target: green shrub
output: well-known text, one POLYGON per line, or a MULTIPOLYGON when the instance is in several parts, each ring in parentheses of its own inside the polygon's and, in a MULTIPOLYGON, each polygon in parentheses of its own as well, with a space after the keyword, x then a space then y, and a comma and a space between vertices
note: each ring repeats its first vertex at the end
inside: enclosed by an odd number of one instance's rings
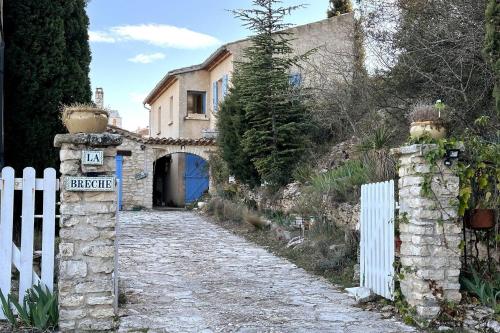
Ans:
POLYGON ((349 160, 344 164, 332 170, 317 176, 312 179, 312 185, 315 190, 325 195, 332 196, 334 200, 351 202, 359 200, 360 187, 361 185, 370 181, 369 170, 358 160, 349 160))
POLYGON ((471 267, 472 275, 470 279, 465 277, 462 278, 462 282, 466 289, 477 296, 479 300, 483 305, 491 307, 496 312, 494 313, 500 314, 500 274, 497 272, 494 273, 491 280, 483 278, 475 269, 471 267))
POLYGON ((296 168, 292 171, 292 176, 294 180, 301 183, 301 184, 305 184, 309 183, 314 176, 314 171, 310 164, 306 164, 302 163, 298 164, 296 168))
POLYGON ((29 328, 35 328, 42 331, 57 327, 59 317, 58 308, 58 302, 57 295, 52 293, 39 284, 28 290, 21 305, 9 294, 6 299, 2 292, 0 292, 0 298, 2 305, 2 309, 9 322, 13 327, 17 327, 17 320, 12 309, 12 305, 17 309, 19 321, 22 325, 29 328))

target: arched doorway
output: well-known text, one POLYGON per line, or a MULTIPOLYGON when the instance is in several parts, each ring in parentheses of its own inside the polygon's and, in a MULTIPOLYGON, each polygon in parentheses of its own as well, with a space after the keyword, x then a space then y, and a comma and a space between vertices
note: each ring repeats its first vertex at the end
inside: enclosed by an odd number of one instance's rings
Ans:
POLYGON ((183 207, 196 201, 209 190, 209 174, 207 161, 199 156, 188 153, 175 153, 161 157, 154 162, 153 191, 153 207, 183 207))

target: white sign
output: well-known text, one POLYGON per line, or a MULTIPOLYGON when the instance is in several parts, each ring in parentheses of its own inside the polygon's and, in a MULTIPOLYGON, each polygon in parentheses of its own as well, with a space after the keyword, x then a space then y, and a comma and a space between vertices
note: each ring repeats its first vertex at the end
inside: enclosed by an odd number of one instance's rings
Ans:
POLYGON ((65 182, 65 187, 67 191, 97 191, 110 192, 115 190, 115 177, 66 177, 65 182))
POLYGON ((83 151, 82 154, 82 165, 103 165, 103 151, 95 151, 91 150, 93 151, 83 151))

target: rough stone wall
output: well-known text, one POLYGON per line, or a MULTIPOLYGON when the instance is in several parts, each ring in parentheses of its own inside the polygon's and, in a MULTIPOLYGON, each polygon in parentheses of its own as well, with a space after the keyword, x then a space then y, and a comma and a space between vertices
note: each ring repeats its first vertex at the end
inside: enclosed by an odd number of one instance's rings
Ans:
POLYGON ((60 196, 61 203, 60 236, 59 252, 60 256, 58 291, 59 299, 59 325, 62 332, 106 331, 115 328, 114 286, 113 275, 115 264, 115 254, 116 192, 71 192, 66 190, 64 185, 67 176, 85 176, 87 172, 97 173, 100 175, 115 176, 115 164, 116 146, 120 144, 121 139, 119 135, 107 134, 56 135, 55 146, 60 148, 61 191, 60 196), (104 151, 104 166, 81 166, 82 151, 98 149, 104 151))
POLYGON ((131 152, 131 156, 123 156, 122 199, 123 210, 131 210, 137 208, 142 208, 151 209, 153 197, 152 191, 154 154, 153 150, 148 146, 136 141, 124 138, 122 144, 117 149, 131 152), (136 179, 136 175, 141 172, 145 172, 148 177, 141 179, 136 179), (141 146, 145 148, 143 150, 141 146))
POLYGON ((409 304, 416 307, 418 315, 424 318, 432 318, 440 312, 440 300, 454 301, 458 303, 461 299, 459 279, 461 264, 461 252, 459 245, 462 239, 461 234, 461 225, 458 221, 458 216, 455 204, 459 189, 459 179, 441 162, 434 171, 425 159, 425 153, 436 145, 413 145, 393 150, 395 154, 399 156, 400 165, 399 172, 399 187, 400 221, 401 255, 402 272, 404 276, 400 283, 402 292, 409 304), (422 187, 427 180, 431 180, 432 192, 435 198, 430 198, 422 192, 422 187))

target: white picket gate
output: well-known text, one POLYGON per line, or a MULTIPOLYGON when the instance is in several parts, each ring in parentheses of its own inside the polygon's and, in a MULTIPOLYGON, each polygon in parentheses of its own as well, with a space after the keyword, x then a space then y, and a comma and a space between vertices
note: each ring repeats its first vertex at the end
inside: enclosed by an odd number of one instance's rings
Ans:
MULTIPOLYGON (((51 168, 44 169, 44 179, 36 179, 36 174, 34 169, 30 167, 23 169, 23 178, 15 178, 14 168, 6 167, 2 169, 0 180, 0 190, 1 194, 0 209, 0 289, 4 296, 11 293, 12 277, 12 264, 19 270, 19 302, 22 302, 27 290, 40 282, 52 292, 54 276, 54 260, 56 205, 56 192, 59 188, 59 182, 56 178, 56 171, 51 168), (14 197, 15 190, 22 190, 21 242, 20 249, 13 243, 14 197), (42 240, 41 263, 41 272, 40 277, 34 270, 33 264, 34 248, 34 231, 35 223, 37 219, 42 219, 42 240), (35 191, 43 191, 43 215, 35 215, 35 191)), ((0 319, 4 319, 3 311, 0 311, 0 319)))
POLYGON ((369 288, 375 293, 389 299, 393 300, 394 282, 394 261, 395 257, 394 240, 394 221, 396 204, 394 195, 395 189, 393 180, 385 182, 370 184, 366 184, 361 187, 361 213, 360 228, 361 232, 360 249, 360 281, 361 287, 369 288))

